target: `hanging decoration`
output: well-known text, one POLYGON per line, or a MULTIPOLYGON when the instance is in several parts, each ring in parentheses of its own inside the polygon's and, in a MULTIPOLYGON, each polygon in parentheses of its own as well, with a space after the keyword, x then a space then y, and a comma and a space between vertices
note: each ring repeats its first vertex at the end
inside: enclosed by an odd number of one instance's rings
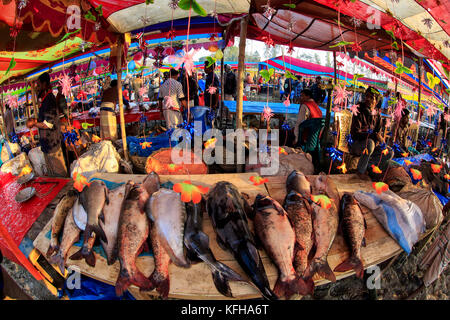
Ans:
POLYGON ((73 185, 75 189, 79 192, 82 192, 83 190, 86 186, 89 187, 90 185, 91 184, 87 182, 87 178, 81 174, 77 172, 74 172, 73 175, 74 184, 73 185))
POLYGON ((421 180, 422 178, 422 174, 419 170, 415 169, 412 169, 411 167, 410 171, 412 174, 413 179, 416 180, 421 180))
POLYGON ((268 182, 268 178, 262 178, 262 177, 258 175, 256 176, 252 176, 248 179, 253 183, 254 186, 258 186, 268 182))
POLYGON ((69 98, 71 94, 72 79, 66 74, 65 73, 60 81, 59 79, 59 84, 62 88, 62 94, 67 98, 69 98))
POLYGON ((199 185, 198 186, 192 185, 191 181, 183 181, 185 182, 175 184, 173 187, 173 191, 178 192, 176 193, 181 193, 181 200, 186 203, 192 202, 196 204, 200 203, 203 195, 208 193, 209 189, 208 187, 204 187, 199 185))
POLYGON ((389 190, 389 186, 386 183, 382 182, 374 182, 372 185, 374 189, 375 189, 378 194, 380 194, 389 190))
POLYGON ((327 209, 327 210, 331 208, 332 202, 331 204, 331 199, 329 198, 325 195, 311 195, 311 200, 322 207, 323 209, 327 209))

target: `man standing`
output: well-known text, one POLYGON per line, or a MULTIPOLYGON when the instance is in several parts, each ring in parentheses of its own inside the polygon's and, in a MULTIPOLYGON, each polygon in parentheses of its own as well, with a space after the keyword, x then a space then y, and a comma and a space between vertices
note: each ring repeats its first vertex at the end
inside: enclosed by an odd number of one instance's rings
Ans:
POLYGON ((230 65, 225 65, 225 69, 226 73, 225 75, 224 94, 224 100, 231 101, 235 99, 236 93, 237 84, 236 77, 230 65))
MULTIPOLYGON (((118 139, 117 130, 117 121, 115 111, 116 105, 119 101, 118 91, 117 84, 117 80, 112 80, 110 86, 110 87, 103 92, 102 101, 100 111, 100 134, 102 139, 114 141, 118 139)), ((129 104, 127 100, 124 100, 124 103, 128 109, 129 108, 129 104)))
POLYGON ((217 108, 219 100, 219 89, 220 85, 219 80, 217 76, 214 71, 216 66, 215 63, 208 68, 209 62, 205 61, 206 84, 205 85, 205 107, 211 108, 214 110, 217 108), (210 89, 215 87, 215 93, 214 89, 210 89))
POLYGON ((324 101, 326 95, 325 90, 324 91, 321 87, 321 78, 322 77, 318 76, 315 81, 311 88, 313 96, 314 101, 319 105, 324 101))
POLYGON ((358 115, 352 117, 351 134, 354 141, 350 149, 350 153, 357 156, 361 156, 357 166, 357 173, 360 177, 364 177, 370 162, 376 166, 380 163, 379 168, 384 171, 387 167, 387 162, 393 158, 394 154, 392 150, 385 145, 385 141, 381 132, 381 116, 376 108, 378 97, 378 91, 372 87, 368 87, 365 93, 365 100, 360 103, 358 115), (384 148, 388 148, 387 154, 383 155, 382 152, 384 148))
POLYGON ((50 85, 50 75, 46 72, 39 76, 37 84, 37 90, 41 104, 39 110, 38 119, 29 119, 27 122, 27 127, 30 128, 37 127, 39 131, 41 149, 44 154, 44 156, 47 167, 48 176, 59 177, 65 177, 68 175, 66 166, 61 147, 61 137, 60 124, 57 104, 50 85))
POLYGON ((136 100, 139 104, 143 102, 143 98, 140 93, 140 90, 143 86, 143 81, 140 74, 139 73, 135 79, 134 78, 133 85, 133 90, 135 94, 135 102, 136 100))
POLYGON ((176 69, 171 69, 169 73, 169 77, 160 87, 160 93, 159 100, 161 113, 163 113, 164 118, 166 122, 167 129, 177 128, 177 126, 183 122, 180 104, 181 104, 183 108, 187 107, 185 96, 183 92, 183 88, 181 83, 176 80, 178 77, 179 73, 176 69))
POLYGON ((4 124, 5 122, 6 135, 9 142, 11 138, 11 136, 15 133, 15 129, 14 125, 15 121, 14 118, 13 113, 9 105, 5 105, 6 109, 4 116, 5 118, 4 124))
POLYGON ((320 109, 313 99, 312 96, 311 90, 305 88, 300 95, 300 106, 299 111, 294 129, 295 139, 294 144, 297 144, 299 140, 299 126, 302 122, 309 119, 318 118, 322 118, 322 113, 320 109))

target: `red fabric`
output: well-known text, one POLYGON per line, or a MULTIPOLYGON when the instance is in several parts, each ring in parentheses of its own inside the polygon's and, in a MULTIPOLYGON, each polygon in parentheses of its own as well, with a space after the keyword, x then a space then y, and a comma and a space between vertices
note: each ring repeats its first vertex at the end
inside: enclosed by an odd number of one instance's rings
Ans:
POLYGON ((204 95, 203 93, 199 95, 199 106, 205 106, 204 95))
POLYGON ((129 0, 125 1, 121 0, 89 0, 89 2, 95 7, 99 7, 97 6, 102 5, 103 13, 103 17, 108 18, 113 13, 136 5, 141 4, 146 1, 138 0, 129 0))
POLYGON ((317 104, 313 101, 309 101, 304 103, 308 108, 310 112, 310 119, 317 118, 322 118, 322 113, 317 104))
POLYGON ((434 0, 416 0, 416 2, 422 6, 426 10, 427 10, 430 14, 450 37, 450 24, 448 23, 450 20, 450 1, 446 0, 440 0, 442 1, 434 0))
MULTIPOLYGON (((16 244, 19 245, 33 224, 49 204, 58 194, 64 186, 68 183, 69 179, 39 177, 26 185, 22 186, 16 183, 17 178, 10 173, 6 174, 0 173, 0 197, 2 204, 0 207, 0 222, 5 228, 16 244), (25 187, 32 186, 36 189, 37 194, 46 194, 55 184, 40 184, 35 182, 56 182, 57 184, 53 189, 51 193, 41 199, 37 195, 28 201, 20 204, 15 201, 15 197, 18 191, 24 189, 25 187)), ((0 248, 3 254, 9 259, 18 262, 10 250, 8 250, 4 239, 0 237, 0 248)))

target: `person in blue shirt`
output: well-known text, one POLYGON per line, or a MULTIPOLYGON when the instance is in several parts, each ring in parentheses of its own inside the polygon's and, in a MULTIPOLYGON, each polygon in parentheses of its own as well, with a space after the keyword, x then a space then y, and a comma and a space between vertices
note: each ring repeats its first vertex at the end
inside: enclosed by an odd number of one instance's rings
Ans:
POLYGON ((205 78, 205 74, 203 73, 201 73, 198 81, 199 93, 199 95, 203 93, 204 93, 206 84, 205 78))
POLYGON ((389 107, 389 103, 391 96, 391 90, 388 90, 384 93, 381 105, 381 109, 385 112, 387 111, 389 107))
POLYGON ((303 90, 304 89, 303 86, 302 76, 300 75, 297 76, 298 80, 297 80, 294 85, 295 89, 294 100, 293 98, 294 103, 300 103, 297 101, 299 101, 301 93, 303 90))

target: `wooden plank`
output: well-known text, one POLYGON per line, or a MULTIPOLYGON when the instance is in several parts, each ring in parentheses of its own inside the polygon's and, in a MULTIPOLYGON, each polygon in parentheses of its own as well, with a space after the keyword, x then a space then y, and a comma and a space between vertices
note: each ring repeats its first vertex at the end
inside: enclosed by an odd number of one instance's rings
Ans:
MULTIPOLYGON (((203 263, 199 263, 188 269, 179 268, 174 265, 170 265, 170 273, 171 285, 169 297, 183 299, 227 299, 215 289, 209 268, 203 263)), ((195 184, 200 184, 210 188, 219 181, 228 181, 234 184, 240 190, 248 194, 252 203, 258 193, 268 195, 264 185, 256 186, 250 183, 249 179, 252 173, 237 174, 198 175, 184 176, 160 176, 161 183, 169 182, 175 183, 190 180, 195 184)), ((110 267, 101 255, 95 254, 97 259, 96 266, 92 268, 82 261, 67 260, 67 266, 77 266, 83 274, 97 280, 110 284, 115 285, 119 272, 120 265, 118 261, 110 267)), ((209 235, 211 249, 218 260, 223 262, 236 271, 245 276, 244 272, 228 251, 224 251, 217 245, 215 233, 208 216, 204 214, 204 232, 209 235)), ((239 299, 247 299, 260 297, 259 291, 249 284, 232 282, 230 286, 235 297, 239 299)), ((138 183, 143 181, 144 175, 95 174, 94 177, 118 183, 126 182, 130 180, 138 183)), ((45 236, 51 228, 51 220, 35 240, 34 245, 40 252, 46 252, 49 244, 49 239, 45 236)), ((140 256, 137 260, 137 266, 146 276, 150 275, 154 268, 154 261, 152 256, 140 256)), ((272 288, 277 278, 277 271, 264 251, 260 252, 272 288)), ((136 293, 135 297, 139 299, 159 294, 155 292, 137 294, 138 290, 134 285, 130 292, 136 293)), ((69 257, 80 248, 72 247, 69 252, 69 257)), ((254 228, 250 220, 250 229, 254 228)))

